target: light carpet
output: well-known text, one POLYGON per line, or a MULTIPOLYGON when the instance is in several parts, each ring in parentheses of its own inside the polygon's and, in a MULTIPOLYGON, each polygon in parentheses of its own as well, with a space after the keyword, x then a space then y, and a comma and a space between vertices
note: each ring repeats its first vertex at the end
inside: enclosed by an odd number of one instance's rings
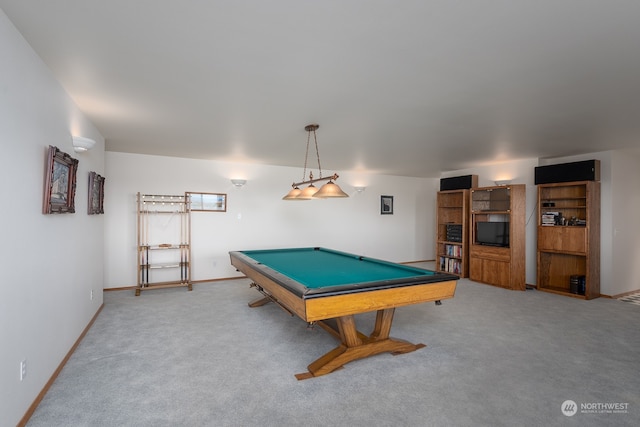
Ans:
MULTIPOLYGON (((293 374, 305 372, 308 364, 337 345, 333 338, 319 328, 309 330, 301 319, 289 316, 274 304, 252 309, 246 303, 261 296, 244 279, 194 285, 192 293, 182 288, 149 291, 136 298, 133 291, 105 292, 103 310, 33 415, 28 426, 476 426, 636 426, 640 418, 640 376, 637 372, 640 350, 640 306, 603 298, 585 301, 532 290, 519 293, 460 279, 455 297, 439 306, 427 303, 397 309, 391 335, 428 346, 408 354, 394 356, 383 354, 349 364, 329 375, 297 382, 293 374), (609 403, 621 404, 626 410, 593 410, 609 403), (576 414, 569 415, 572 401, 576 414)), ((357 316, 359 327, 368 334, 373 314, 357 316)))

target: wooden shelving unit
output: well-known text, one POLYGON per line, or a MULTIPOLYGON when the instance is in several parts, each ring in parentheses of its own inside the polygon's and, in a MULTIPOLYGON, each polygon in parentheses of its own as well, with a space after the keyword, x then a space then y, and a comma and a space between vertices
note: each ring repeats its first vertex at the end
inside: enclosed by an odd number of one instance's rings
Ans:
POLYGON ((477 188, 471 189, 471 233, 469 253, 469 276, 471 280, 514 290, 526 290, 525 261, 525 207, 526 201, 524 184, 477 188), (494 245, 479 240, 478 223, 492 223, 501 223, 508 231, 508 242, 494 245))
POLYGON ((189 202, 185 195, 152 195, 137 193, 137 246, 138 250, 137 269, 138 277, 135 295, 139 296, 141 291, 145 290, 172 287, 186 287, 192 291, 190 253, 190 213, 189 202))
POLYGON ((538 237, 537 260, 537 286, 539 290, 584 299, 592 299, 600 296, 600 181, 579 181, 538 185, 538 237))
POLYGON ((451 273, 463 277, 469 277, 469 190, 463 189, 457 190, 441 191, 437 193, 437 201, 436 222, 437 226, 436 245, 436 271, 451 273))

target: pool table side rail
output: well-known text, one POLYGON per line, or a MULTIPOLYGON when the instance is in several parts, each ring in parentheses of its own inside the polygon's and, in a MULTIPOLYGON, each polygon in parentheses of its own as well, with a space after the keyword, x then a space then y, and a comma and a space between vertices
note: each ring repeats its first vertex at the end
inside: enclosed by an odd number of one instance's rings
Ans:
POLYGON ((231 264, 246 276, 259 286, 263 287, 266 291, 282 305, 302 319, 306 319, 306 313, 304 301, 301 297, 293 293, 271 278, 265 275, 260 271, 256 269, 244 259, 231 255, 231 264))
POLYGON ((233 251, 229 253, 232 265, 256 282, 247 272, 247 268, 251 270, 259 271, 263 277, 267 278, 280 286, 285 288, 302 299, 307 289, 305 286, 281 273, 257 261, 240 251, 233 251))
POLYGON ((306 321, 310 322, 367 312, 382 310, 433 301, 437 301, 454 298, 457 281, 444 281, 446 282, 431 283, 374 290, 367 292, 334 295, 321 298, 314 298, 305 300, 306 321))

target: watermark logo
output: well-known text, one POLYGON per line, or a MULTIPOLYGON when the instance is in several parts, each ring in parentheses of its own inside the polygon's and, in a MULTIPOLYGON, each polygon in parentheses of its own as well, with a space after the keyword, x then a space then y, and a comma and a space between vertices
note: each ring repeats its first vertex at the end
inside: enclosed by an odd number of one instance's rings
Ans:
POLYGON ((574 416, 578 411, 582 414, 628 414, 628 403, 624 402, 590 402, 577 404, 574 400, 565 400, 561 406, 561 410, 564 415, 568 417, 574 416))
POLYGON ((561 408, 562 412, 565 416, 570 417, 576 414, 578 410, 578 406, 575 401, 571 400, 567 400, 562 403, 561 408))

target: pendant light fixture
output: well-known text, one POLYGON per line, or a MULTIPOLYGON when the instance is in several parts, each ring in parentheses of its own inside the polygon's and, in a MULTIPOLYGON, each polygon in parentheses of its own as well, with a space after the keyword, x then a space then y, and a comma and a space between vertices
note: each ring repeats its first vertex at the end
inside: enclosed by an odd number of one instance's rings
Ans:
POLYGON ((339 198, 350 197, 334 182, 339 176, 335 173, 329 177, 322 177, 322 171, 320 161, 316 132, 319 127, 319 124, 308 124, 305 128, 308 134, 303 176, 303 181, 292 184, 292 189, 283 198, 283 200, 305 200, 327 198, 339 198), (319 178, 313 178, 313 173, 310 169, 309 175, 309 179, 305 181, 309 148, 312 133, 314 141, 318 166, 319 178), (318 189, 313 184, 321 181, 329 181, 318 189), (300 186, 308 185, 304 190, 300 190, 300 186))

